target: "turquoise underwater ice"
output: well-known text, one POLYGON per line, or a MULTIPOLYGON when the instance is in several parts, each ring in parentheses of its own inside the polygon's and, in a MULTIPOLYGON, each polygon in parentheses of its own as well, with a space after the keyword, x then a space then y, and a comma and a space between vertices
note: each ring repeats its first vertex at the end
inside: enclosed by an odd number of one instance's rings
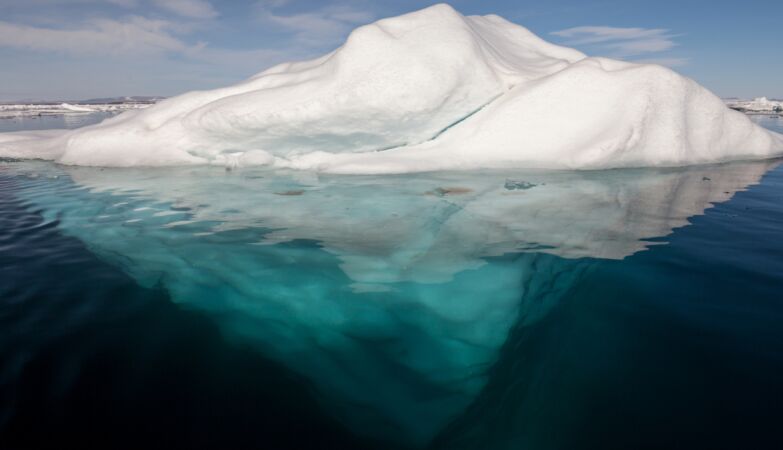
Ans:
POLYGON ((139 284, 163 287, 177 304, 211 315, 227 337, 251 346, 307 377, 325 409, 358 433, 419 445, 426 443, 473 402, 487 384, 487 371, 495 364, 511 329, 530 325, 543 318, 600 259, 622 259, 650 247, 712 205, 755 183, 779 162, 771 161, 682 168, 583 172, 530 171, 426 174, 398 176, 325 176, 306 172, 224 168, 110 169, 58 166, 41 162, 16 162, 11 169, 19 176, 19 196, 42 211, 47 220, 59 220, 61 231, 86 243, 92 252, 131 275, 139 284))

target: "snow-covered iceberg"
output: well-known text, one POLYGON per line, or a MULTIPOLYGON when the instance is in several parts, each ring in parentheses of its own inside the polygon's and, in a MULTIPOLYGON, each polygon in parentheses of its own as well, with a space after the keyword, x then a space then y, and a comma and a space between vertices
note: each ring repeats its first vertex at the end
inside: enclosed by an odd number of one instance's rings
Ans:
POLYGON ((131 111, 97 125, 52 136, 0 136, 0 156, 49 159, 72 165, 115 166, 145 166, 193 164, 268 165, 342 173, 379 173, 505 167, 588 168, 684 165, 728 160, 765 158, 783 153, 783 136, 760 128, 693 81, 663 67, 588 57, 578 51, 547 43, 524 28, 493 15, 465 17, 447 5, 443 4, 357 28, 340 48, 316 60, 278 65, 232 87, 180 95, 141 111, 131 111))

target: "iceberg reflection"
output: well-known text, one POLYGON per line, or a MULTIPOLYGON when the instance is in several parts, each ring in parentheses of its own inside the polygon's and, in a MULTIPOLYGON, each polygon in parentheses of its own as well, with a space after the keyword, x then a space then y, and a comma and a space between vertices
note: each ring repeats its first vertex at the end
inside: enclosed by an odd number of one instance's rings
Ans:
POLYGON ((212 314, 227 335, 250 344, 311 379, 326 408, 359 433, 422 445, 471 403, 486 383, 486 371, 496 361, 511 327, 529 324, 546 314, 585 274, 596 258, 620 259, 643 250, 705 210, 755 182, 780 162, 765 161, 684 168, 572 172, 532 171, 419 174, 381 177, 321 175, 307 172, 252 169, 226 171, 212 167, 152 169, 107 169, 57 166, 35 162, 13 163, 7 168, 20 173, 20 196, 42 208, 47 218, 59 217, 63 231, 84 241, 97 255, 123 268, 144 285, 162 284, 177 303, 212 314))

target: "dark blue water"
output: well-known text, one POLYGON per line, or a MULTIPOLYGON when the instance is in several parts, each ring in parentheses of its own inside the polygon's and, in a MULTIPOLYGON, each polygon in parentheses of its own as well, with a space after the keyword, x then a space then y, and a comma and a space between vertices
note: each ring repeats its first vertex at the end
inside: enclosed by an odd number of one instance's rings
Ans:
POLYGON ((97 259, 80 241, 60 234, 57 221, 49 221, 13 197, 14 180, 0 176, 0 362, 0 448, 133 448, 166 446, 172 448, 306 448, 310 447, 365 448, 377 446, 347 433, 339 423, 322 414, 309 393, 308 382, 246 347, 228 344, 208 318, 174 306, 163 290, 142 288, 121 271, 97 259))
MULTIPOLYGON (((783 295, 783 169, 778 162, 740 163, 699 168, 567 173, 440 174, 403 177, 322 177, 254 170, 230 173, 217 169, 123 171, 63 168, 45 162, 0 162, 0 448, 138 447, 209 448, 461 448, 473 449, 676 448, 783 448, 783 295), (509 180, 525 181, 523 190, 505 188, 509 180)), ((764 126, 781 129, 778 119, 758 118, 764 126)))
POLYGON ((783 448, 780 424, 783 417, 783 253, 783 169, 772 170, 758 186, 692 220, 692 224, 667 237, 667 243, 620 261, 602 261, 545 320, 535 326, 517 328, 512 334, 481 398, 460 418, 438 436, 436 448, 485 448, 487 442, 493 448, 618 448, 783 448))

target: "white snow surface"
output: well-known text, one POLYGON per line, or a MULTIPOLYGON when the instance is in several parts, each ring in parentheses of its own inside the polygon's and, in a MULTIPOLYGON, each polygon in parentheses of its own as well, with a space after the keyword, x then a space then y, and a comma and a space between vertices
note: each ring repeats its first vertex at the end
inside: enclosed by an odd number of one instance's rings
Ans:
POLYGON ((440 4, 408 14, 356 28, 340 48, 312 61, 280 64, 232 87, 182 94, 144 110, 130 111, 93 126, 41 138, 0 135, 0 156, 51 159, 64 164, 119 167, 197 164, 264 165, 340 173, 400 173, 418 171, 512 167, 576 169, 684 165, 740 159, 759 159, 783 154, 783 136, 759 127, 697 83, 663 67, 588 57, 578 51, 547 43, 524 28, 495 15, 465 17, 446 4, 440 4))

